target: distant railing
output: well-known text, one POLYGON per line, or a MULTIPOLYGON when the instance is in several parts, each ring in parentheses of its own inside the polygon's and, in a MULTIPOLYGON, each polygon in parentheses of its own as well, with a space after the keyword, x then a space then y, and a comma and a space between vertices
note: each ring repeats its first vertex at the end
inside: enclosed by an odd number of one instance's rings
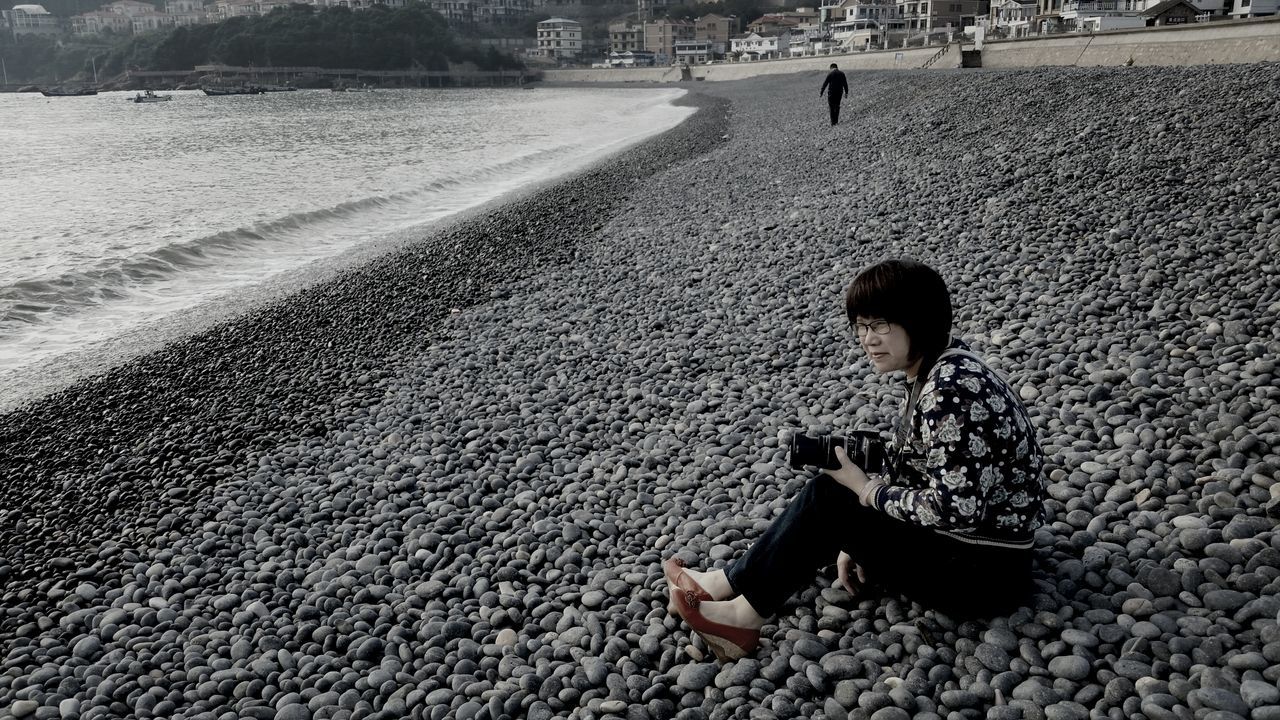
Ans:
POLYGON ((1106 11, 1113 12, 1119 10, 1119 3, 1115 0, 1067 0, 1063 5, 1062 12, 1099 12, 1106 11))
POLYGON ((928 68, 944 55, 946 54, 949 48, 949 44, 945 44, 927 60, 926 60, 922 66, 922 70, 928 68))

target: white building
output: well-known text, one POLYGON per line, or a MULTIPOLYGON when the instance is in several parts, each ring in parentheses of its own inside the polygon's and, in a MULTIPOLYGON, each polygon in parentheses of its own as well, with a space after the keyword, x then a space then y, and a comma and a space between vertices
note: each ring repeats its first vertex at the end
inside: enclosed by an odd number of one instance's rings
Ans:
POLYGON ((936 34, 944 35, 961 31, 966 26, 976 25, 979 17, 985 17, 990 9, 979 0, 897 0, 900 10, 900 16, 904 19, 907 29, 915 33, 915 37, 920 38, 936 34))
POLYGON ((215 4, 215 11, 218 19, 225 20, 234 17, 256 16, 261 14, 257 0, 218 0, 215 4))
POLYGON ((655 66, 655 55, 653 52, 641 50, 619 52, 611 52, 605 65, 609 67, 650 67, 655 66))
MULTIPOLYGON (((1233 19, 1239 19, 1275 15, 1280 11, 1280 0, 1236 0, 1235 6, 1230 13, 1233 19)), ((1201 3, 1192 1, 1199 7, 1201 3)))
POLYGON ((784 57, 789 54, 790 44, 790 37, 789 32, 771 36, 763 36, 753 32, 744 36, 731 39, 731 52, 745 59, 766 59, 784 57))
POLYGON ((57 18, 47 11, 43 6, 35 4, 22 4, 14 6, 11 10, 1 12, 10 35, 16 37, 22 35, 50 35, 57 34, 59 30, 59 24, 57 18))
POLYGON ((186 26, 204 23, 209 21, 209 16, 204 7, 203 0, 166 0, 165 13, 173 18, 173 26, 186 26))
POLYGON ((582 51, 583 32, 581 23, 576 21, 563 18, 552 18, 537 23, 538 54, 546 57, 570 59, 576 58, 582 51))
POLYGON ((682 40, 674 42, 675 61, 690 64, 705 64, 714 58, 714 51, 713 44, 706 40, 682 40))
POLYGON ((885 48, 891 41, 896 46, 905 35, 906 21, 903 17, 903 6, 895 0, 839 0, 838 4, 824 6, 823 13, 834 45, 844 51, 860 51, 885 48))
POLYGON ((1109 30, 1145 27, 1146 21, 1137 11, 1125 10, 1124 6, 1127 0, 1064 0, 1060 14, 1063 22, 1081 32, 1096 32, 1109 30))
POLYGON ((1034 32, 1033 23, 1038 7, 1036 0, 998 0, 991 5, 988 25, 992 32, 998 37, 1016 38, 1028 36, 1034 32))
POLYGON ((472 0, 427 0, 428 7, 443 16, 450 25, 464 25, 474 23, 476 14, 476 3, 472 0))
POLYGON ((529 14, 532 8, 532 0, 484 0, 475 6, 474 15, 476 20, 484 22, 502 21, 525 16, 529 14))
POLYGON ((97 35, 107 32, 119 34, 128 34, 134 31, 131 17, 122 14, 101 10, 96 10, 71 17, 71 31, 73 35, 97 35))
POLYGON ((203 13, 188 12, 189 4, 178 0, 184 9, 183 13, 158 12, 152 4, 134 0, 117 0, 94 11, 71 17, 72 33, 76 35, 95 35, 107 32, 122 34, 136 34, 152 31, 168 29, 180 24, 193 24, 202 21, 203 13))

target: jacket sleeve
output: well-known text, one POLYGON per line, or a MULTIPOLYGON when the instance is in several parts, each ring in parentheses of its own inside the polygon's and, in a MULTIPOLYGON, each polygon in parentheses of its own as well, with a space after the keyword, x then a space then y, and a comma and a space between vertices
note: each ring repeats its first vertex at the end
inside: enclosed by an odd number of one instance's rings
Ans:
MULTIPOLYGON (((820 96, 828 89, 828 85, 831 81, 830 75, 827 75, 824 79, 823 83, 820 89, 820 96)), ((831 92, 835 92, 835 88, 833 87, 831 92)))
POLYGON ((930 381, 921 394, 915 427, 925 451, 923 462, 926 474, 915 483, 905 483, 901 477, 907 468, 897 468, 897 477, 877 489, 870 502, 877 508, 894 518, 920 526, 957 530, 975 528, 985 513, 986 491, 1001 477, 991 449, 1000 423, 1008 419, 992 412, 982 401, 981 382, 974 376, 954 368, 952 377, 941 377, 930 381))

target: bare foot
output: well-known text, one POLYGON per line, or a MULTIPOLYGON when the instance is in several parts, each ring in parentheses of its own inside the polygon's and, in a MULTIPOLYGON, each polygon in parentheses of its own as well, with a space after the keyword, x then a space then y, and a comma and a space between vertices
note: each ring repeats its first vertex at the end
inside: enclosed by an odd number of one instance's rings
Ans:
POLYGON ((735 594, 723 570, 715 570, 707 572, 698 571, 687 567, 684 572, 717 601, 727 600, 733 598, 735 594))

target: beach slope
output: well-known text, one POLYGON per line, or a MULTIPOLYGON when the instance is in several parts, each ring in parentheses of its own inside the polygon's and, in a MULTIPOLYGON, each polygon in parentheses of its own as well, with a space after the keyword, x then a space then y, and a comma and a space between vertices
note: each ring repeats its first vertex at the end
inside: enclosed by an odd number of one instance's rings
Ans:
POLYGON ((679 128, 593 171, 430 237, 399 253, 4 418, 0 426, 0 707, 21 718, 59 705, 68 717, 494 718, 605 717, 1109 718, 1280 717, 1280 540, 1274 532, 1280 427, 1276 382, 1280 176, 1275 135, 1280 66, 854 73, 841 125, 828 127, 820 74, 696 86, 702 111, 679 128), (896 598, 853 600, 823 574, 767 627, 758 657, 718 668, 667 610, 660 560, 673 554, 713 566, 739 556, 807 478, 789 468, 778 438, 786 431, 887 427, 902 391, 899 380, 872 375, 842 317, 841 291, 861 265, 903 254, 934 264, 953 287, 957 331, 1009 378, 1027 403, 1049 458, 1049 523, 1038 533, 1035 605, 983 623, 961 623, 896 598))

